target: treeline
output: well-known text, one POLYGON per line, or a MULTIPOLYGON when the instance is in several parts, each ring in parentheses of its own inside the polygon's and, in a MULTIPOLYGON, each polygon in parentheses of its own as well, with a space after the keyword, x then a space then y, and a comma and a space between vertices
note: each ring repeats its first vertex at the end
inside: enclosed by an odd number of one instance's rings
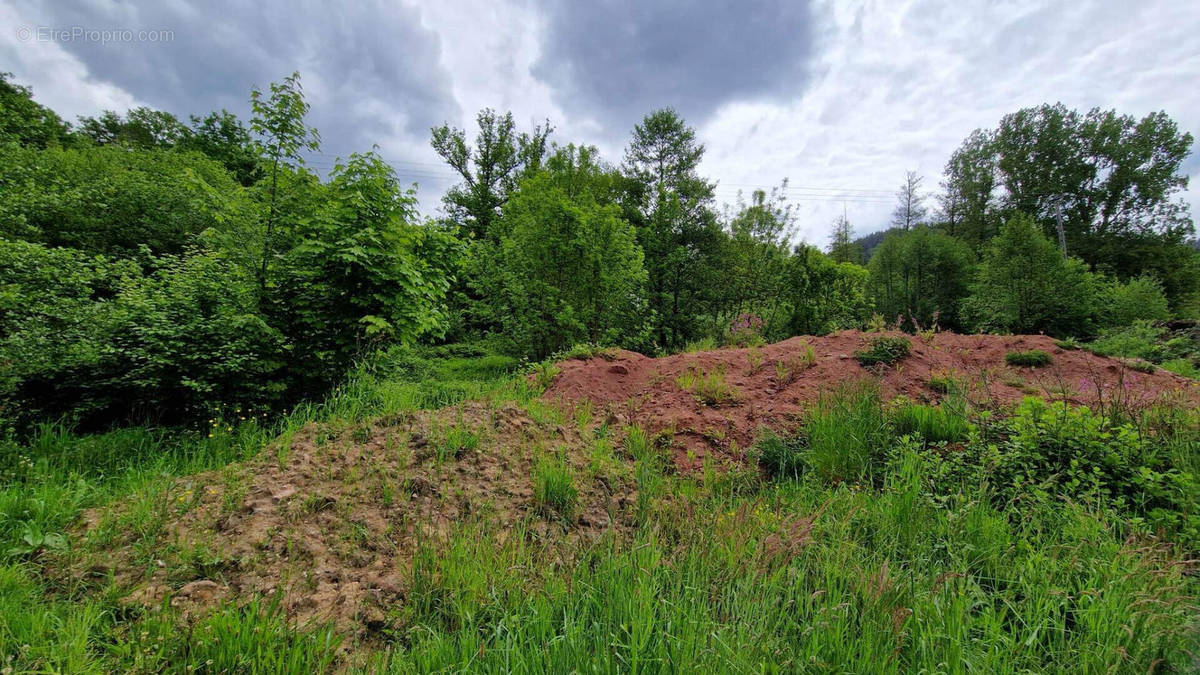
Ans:
POLYGON ((593 146, 555 142, 550 123, 519 131, 511 115, 484 110, 473 133, 447 126, 432 129, 432 146, 461 180, 443 196, 444 214, 436 220, 419 216, 414 193, 375 152, 350 155, 323 178, 305 166, 305 154, 320 147, 297 74, 252 95, 249 122, 223 110, 183 121, 168 113, 144 108, 66 123, 5 76, 0 78, 0 421, 13 427, 66 415, 87 427, 134 421, 177 423, 223 414, 264 415, 332 386, 358 357, 389 342, 484 341, 512 354, 538 360, 580 343, 614 344, 649 353, 755 338, 773 340, 867 325, 1092 335, 1106 326, 1196 313, 1200 275, 1187 208, 1175 198, 1187 182, 1178 170, 1192 143, 1164 114, 1137 120, 1098 110, 1082 115, 1052 105, 1007 116, 996 131, 974 133, 950 159, 936 210, 927 210, 918 177, 909 175, 900 194, 896 225, 866 259, 848 221, 838 221, 828 250, 795 241, 796 217, 786 201, 786 183, 722 208, 715 202, 715 183, 698 171, 705 150, 692 129, 671 109, 653 112, 636 125, 619 164, 604 160, 593 146))
POLYGON ((444 196, 449 225, 467 240, 471 260, 455 285, 453 333, 459 338, 492 333, 517 352, 537 359, 578 342, 614 343, 649 352, 674 351, 698 339, 721 345, 748 322, 767 340, 873 324, 915 331, 935 326, 963 331, 1016 332, 1092 337, 1105 328, 1177 316, 1196 316, 1200 305, 1200 259, 1187 240, 1194 231, 1187 208, 1177 197, 1188 181, 1179 171, 1193 140, 1161 112, 1139 120, 1110 111, 1075 112, 1049 104, 1006 116, 996 130, 974 132, 950 160, 933 210, 916 174, 908 173, 899 192, 891 231, 858 241, 847 219, 836 220, 827 253, 794 241, 795 218, 785 201, 786 189, 753 192, 748 201, 718 211, 713 182, 697 173, 704 151, 693 131, 671 110, 654 111, 635 127, 620 165, 605 164, 594 148, 551 143, 549 124, 517 134, 510 115, 481 112, 473 146, 462 129, 436 128, 433 145, 463 181, 444 196))
POLYGON ((13 427, 66 415, 88 428, 131 420, 170 424, 211 417, 262 415, 336 383, 362 349, 391 340, 411 340, 439 327, 444 319, 444 298, 459 257, 457 238, 417 218, 415 193, 402 187, 391 168, 373 153, 356 154, 338 163, 325 181, 304 166, 303 151, 317 146, 318 136, 303 123, 307 108, 296 75, 253 95, 250 125, 223 111, 183 124, 167 113, 141 109, 68 125, 5 77, 0 82, 0 418, 13 427))

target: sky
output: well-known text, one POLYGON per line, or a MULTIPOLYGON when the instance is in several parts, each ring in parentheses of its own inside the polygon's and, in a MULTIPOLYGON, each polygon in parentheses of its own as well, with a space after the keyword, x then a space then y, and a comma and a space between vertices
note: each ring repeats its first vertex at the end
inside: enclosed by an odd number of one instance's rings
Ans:
MULTIPOLYGON (((1002 0, 799 0, 723 1, 416 0, 409 2, 236 2, 189 0, 47 2, 0 0, 0 68, 34 89, 35 98, 68 119, 145 105, 185 116, 225 108, 247 117, 249 92, 298 70, 324 145, 310 165, 327 172, 337 157, 377 147, 405 183, 417 183, 423 212, 436 216, 444 190, 457 181, 429 146, 429 129, 444 122, 470 131, 481 107, 512 111, 521 129, 550 120, 553 141, 595 144, 607 160, 619 164, 634 124, 653 109, 672 106, 686 118, 707 148, 701 172, 716 183, 719 203, 733 203, 741 192, 774 187, 785 177, 802 239, 824 245, 835 217, 845 213, 860 235, 886 227, 906 170, 922 174, 925 193, 934 194, 949 155, 973 129, 995 127, 1003 115, 1028 106, 1057 102, 1081 110, 1099 107, 1137 116, 1164 109, 1190 134, 1200 137, 1200 4, 1192 0, 1098 1, 1002 0)), ((1183 198, 1200 205, 1200 158, 1193 154, 1183 166, 1193 181, 1183 198)))

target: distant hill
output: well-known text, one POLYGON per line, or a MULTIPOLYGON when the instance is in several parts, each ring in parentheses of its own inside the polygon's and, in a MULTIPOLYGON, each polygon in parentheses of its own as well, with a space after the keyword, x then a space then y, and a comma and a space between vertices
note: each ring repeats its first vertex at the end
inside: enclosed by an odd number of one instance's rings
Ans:
POLYGON ((861 247, 864 263, 869 261, 874 249, 881 243, 887 234, 897 229, 893 227, 866 235, 857 239, 853 243, 861 247))

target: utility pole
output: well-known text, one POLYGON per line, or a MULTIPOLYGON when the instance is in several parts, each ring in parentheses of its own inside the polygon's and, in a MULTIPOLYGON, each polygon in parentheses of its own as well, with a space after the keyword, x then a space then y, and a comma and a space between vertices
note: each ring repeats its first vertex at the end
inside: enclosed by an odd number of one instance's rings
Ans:
POLYGON ((1055 199, 1055 206, 1057 230, 1060 248, 1065 259, 1067 255, 1065 232, 1062 219, 1061 206, 1061 197, 1055 199))

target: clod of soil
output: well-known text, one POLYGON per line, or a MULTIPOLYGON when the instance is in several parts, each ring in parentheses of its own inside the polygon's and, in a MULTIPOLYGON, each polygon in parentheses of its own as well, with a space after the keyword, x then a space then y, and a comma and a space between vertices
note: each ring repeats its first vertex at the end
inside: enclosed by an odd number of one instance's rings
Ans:
POLYGON ((587 400, 619 421, 639 423, 655 433, 666 432, 675 435, 675 462, 680 471, 697 471, 708 457, 719 464, 741 462, 763 426, 779 431, 794 429, 806 407, 843 380, 877 375, 885 397, 904 396, 919 402, 935 402, 946 396, 929 387, 931 376, 957 378, 968 386, 968 397, 975 405, 1001 409, 1031 395, 1089 405, 1142 407, 1171 396, 1196 404, 1200 399, 1196 382, 1160 369, 1152 373, 1139 373, 1120 362, 1082 350, 1062 350, 1047 336, 960 335, 941 331, 928 340, 911 335, 912 353, 895 365, 865 369, 853 356, 874 334, 845 331, 821 337, 798 337, 762 347, 686 353, 656 359, 623 350, 610 359, 570 360, 559 365, 561 371, 543 397, 571 402, 587 400), (1053 356, 1052 364, 1038 369, 1011 367, 1004 362, 1007 352, 1040 349, 1053 356), (709 396, 694 383, 718 372, 727 397, 709 396), (810 366, 803 360, 810 347, 815 360, 810 366))

